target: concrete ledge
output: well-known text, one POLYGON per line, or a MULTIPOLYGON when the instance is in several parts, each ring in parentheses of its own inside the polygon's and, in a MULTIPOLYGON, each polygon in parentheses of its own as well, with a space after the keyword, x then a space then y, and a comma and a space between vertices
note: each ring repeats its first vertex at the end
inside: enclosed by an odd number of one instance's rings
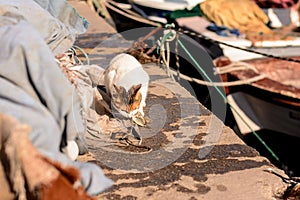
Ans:
POLYGON ((258 152, 239 139, 231 129, 223 125, 223 123, 199 103, 183 88, 166 76, 165 72, 156 66, 144 66, 151 78, 156 77, 151 81, 147 103, 146 113, 150 118, 149 128, 140 129, 143 139, 143 145, 153 148, 152 152, 135 153, 135 149, 125 147, 114 161, 115 153, 110 156, 101 150, 92 151, 94 158, 89 161, 99 163, 107 176, 115 180, 115 185, 108 191, 98 196, 101 199, 202 199, 241 199, 245 200, 262 199, 274 199, 277 192, 282 192, 286 187, 278 177, 265 171, 268 167, 273 167, 267 159, 260 156, 258 152), (112 159, 114 163, 107 163, 100 158, 112 159), (166 114, 166 118, 162 121, 160 116, 166 114), (149 113, 150 108, 154 109, 149 113), (155 110, 155 106, 160 107, 155 110))
MULTIPOLYGON (((79 160, 96 163, 103 169, 105 174, 115 181, 115 185, 107 191, 97 196, 98 199, 212 199, 216 200, 233 199, 249 200, 258 199, 275 199, 276 194, 283 191, 286 186, 279 177, 264 171, 270 167, 274 168, 267 159, 259 155, 257 151, 246 145, 236 134, 196 100, 190 93, 177 83, 171 80, 162 69, 154 65, 144 65, 151 78, 146 110, 150 122, 148 128, 140 128, 144 146, 152 147, 152 151, 141 152, 134 148, 126 147, 118 148, 119 154, 115 153, 116 146, 108 153, 100 149, 96 150, 91 150, 91 154, 81 156, 79 160)), ((104 20, 97 16, 92 11, 88 11, 88 6, 82 2, 71 1, 72 5, 91 23, 91 27, 87 33, 79 36, 76 44, 84 49, 89 53, 93 63, 105 67, 115 54, 122 52, 129 47, 130 42, 121 39, 105 41, 116 33, 104 20)))

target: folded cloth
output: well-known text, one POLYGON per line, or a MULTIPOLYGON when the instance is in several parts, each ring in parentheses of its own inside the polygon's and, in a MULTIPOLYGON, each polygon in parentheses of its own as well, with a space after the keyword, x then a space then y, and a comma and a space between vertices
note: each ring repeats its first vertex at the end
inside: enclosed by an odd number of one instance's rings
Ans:
MULTIPOLYGON (((32 130, 30 131, 29 138, 35 148, 44 156, 63 165, 75 167, 79 170, 82 184, 87 192, 94 195, 103 191, 112 185, 112 181, 105 176, 97 165, 89 163, 82 163, 72 160, 60 150, 67 145, 67 141, 74 141, 78 136, 82 136, 85 131, 81 114, 81 102, 74 88, 62 72, 55 61, 53 50, 61 48, 59 47, 53 49, 51 44, 63 44, 64 42, 62 35, 55 37, 51 31, 54 26, 45 26, 52 24, 48 20, 56 23, 56 20, 51 19, 51 15, 40 12, 38 16, 39 20, 31 21, 31 17, 28 18, 21 15, 22 11, 21 1, 7 1, 19 3, 18 9, 13 9, 13 5, 7 12, 1 12, 7 8, 6 1, 0 1, 0 40, 1 47, 0 62, 0 112, 12 116, 22 123, 29 125, 32 130), (47 40, 48 36, 52 36, 52 41, 47 40)), ((31 8, 31 14, 36 17, 35 9, 39 6, 31 8)), ((62 49, 72 44, 69 40, 66 45, 62 49)), ((26 9, 28 0, 24 0, 26 9)), ((62 22, 59 26, 64 26, 62 22)), ((68 30, 63 28, 61 30, 68 30)))
POLYGON ((200 7, 205 16, 217 25, 220 26, 226 26, 230 28, 234 28, 239 29, 242 33, 253 32, 257 32, 268 33, 272 32, 270 28, 266 27, 269 20, 265 13, 251 0, 207 0, 200 4, 200 7))

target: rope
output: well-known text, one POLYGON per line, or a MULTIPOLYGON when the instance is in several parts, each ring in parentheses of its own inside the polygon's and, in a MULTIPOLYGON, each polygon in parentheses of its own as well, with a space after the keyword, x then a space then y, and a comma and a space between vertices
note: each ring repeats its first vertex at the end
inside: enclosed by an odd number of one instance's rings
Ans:
POLYGON ((126 13, 129 11, 124 12, 123 10, 119 9, 118 9, 119 7, 117 5, 115 2, 107 0, 106 2, 105 0, 105 6, 110 9, 126 17, 142 23, 144 23, 155 27, 159 27, 162 25, 158 23, 156 23, 154 22, 142 17, 143 16, 134 15, 131 13, 126 13), (116 7, 117 7, 118 7, 117 9, 116 7), (115 6, 112 6, 113 5, 115 6))
MULTIPOLYGON (((175 47, 175 55, 176 61, 177 73, 177 77, 181 78, 180 77, 180 68, 179 57, 178 46, 179 34, 176 34, 175 47)), ((179 78, 178 80, 180 80, 179 78)))
POLYGON ((148 153, 152 151, 153 149, 150 147, 143 145, 139 144, 139 145, 134 144, 132 141, 125 137, 126 138, 122 138, 118 139, 122 141, 123 140, 124 140, 128 146, 129 145, 140 149, 144 149, 147 151, 143 152, 139 152, 142 153, 148 153))
POLYGON ((228 73, 233 71, 242 70, 247 70, 249 69, 255 72, 255 73, 259 73, 257 69, 252 65, 245 62, 233 62, 228 65, 223 67, 219 67, 214 69, 215 71, 215 73, 219 74, 223 74, 228 73))
POLYGON ((214 82, 206 81, 198 79, 191 77, 188 76, 181 73, 177 71, 177 72, 171 70, 170 72, 174 75, 179 75, 179 77, 191 82, 194 82, 202 85, 209 86, 226 87, 237 86, 246 84, 250 84, 254 82, 256 82, 265 78, 266 78, 266 75, 262 74, 248 79, 241 80, 229 82, 214 82))
POLYGON ((283 199, 289 199, 289 197, 295 197, 299 196, 300 182, 299 177, 295 177, 289 178, 291 177, 285 177, 287 176, 283 175, 275 169, 271 168, 269 168, 265 170, 265 171, 273 174, 281 178, 283 182, 287 183, 289 185, 282 196, 283 199))
POLYGON ((169 43, 175 39, 177 34, 176 35, 176 31, 171 29, 172 28, 173 28, 176 26, 173 24, 169 25, 166 25, 167 30, 164 30, 164 35, 161 40, 162 41, 158 41, 158 45, 157 50, 161 56, 162 57, 162 61, 164 65, 166 68, 167 75, 173 79, 171 80, 175 80, 173 74, 170 69, 169 62, 170 64, 170 47, 169 43), (165 50, 165 46, 166 44, 166 48, 165 50))
POLYGON ((88 56, 84 49, 83 49, 76 45, 74 45, 71 47, 71 51, 72 50, 74 54, 73 53, 74 59, 75 57, 77 61, 76 62, 82 65, 83 63, 76 55, 76 49, 77 49, 83 54, 86 59, 87 65, 90 65, 90 61, 88 56))

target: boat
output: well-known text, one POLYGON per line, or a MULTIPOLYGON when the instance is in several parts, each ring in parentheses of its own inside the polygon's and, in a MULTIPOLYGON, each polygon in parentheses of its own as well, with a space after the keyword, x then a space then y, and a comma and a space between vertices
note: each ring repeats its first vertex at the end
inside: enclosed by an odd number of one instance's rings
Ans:
POLYGON ((166 15, 171 13, 173 11, 178 10, 182 10, 186 9, 190 10, 191 9, 198 4, 204 1, 205 0, 129 0, 129 2, 132 6, 135 11, 139 13, 144 17, 150 20, 156 21, 164 24, 168 22, 166 18, 166 15))
POLYGON ((226 78, 223 74, 223 80, 226 81, 247 80, 256 76, 264 75, 261 80, 248 84, 227 88, 227 99, 232 107, 232 112, 238 127, 240 133, 244 135, 257 131, 272 131, 285 134, 296 137, 300 137, 299 131, 300 129, 300 56, 296 57, 294 56, 284 60, 276 58, 259 58, 242 61, 255 68, 252 69, 246 69, 231 71, 226 74, 226 78))
POLYGON ((284 57, 288 60, 284 60, 277 58, 257 58, 245 60, 241 63, 248 64, 255 68, 243 70, 231 71, 225 74, 221 75, 223 81, 249 80, 249 78, 264 75, 261 80, 248 84, 226 88, 226 93, 228 104, 230 108, 227 112, 229 116, 228 125, 242 138, 245 143, 259 151, 261 155, 265 156, 274 164, 285 171, 291 176, 299 176, 300 174, 297 158, 299 150, 300 136, 300 65, 300 56, 295 56, 291 57, 284 57), (292 58, 292 61, 287 58, 292 58))
MULTIPOLYGON (((178 10, 191 9, 198 4, 205 0, 129 0, 125 1, 109 0, 105 0, 104 3, 107 10, 105 13, 109 13, 110 16, 103 16, 107 18, 112 18, 115 24, 115 28, 120 32, 128 30, 132 28, 144 27, 155 26, 153 27, 164 25, 169 22, 167 21, 166 16, 173 11, 178 10)), ((101 0, 91 0, 97 11, 104 13, 98 9, 104 9, 101 3, 100 4, 101 0)))
MULTIPOLYGON (((201 22, 200 16, 199 17, 183 18, 177 20, 178 24, 185 29, 198 33, 219 43, 225 55, 218 58, 214 62, 225 63, 231 63, 239 66, 242 62, 246 69, 241 70, 233 70, 221 76, 224 82, 233 81, 246 81, 256 76, 264 75, 262 79, 250 84, 243 84, 239 86, 230 87, 226 87, 226 93, 228 101, 232 106, 231 109, 233 116, 237 124, 237 131, 243 136, 253 132, 262 130, 267 131, 273 131, 286 134, 300 138, 300 58, 299 54, 300 50, 300 36, 294 37, 288 40, 258 41, 255 44, 247 39, 234 36, 230 37, 222 37, 213 32, 201 29, 195 25, 201 22)), ((216 67, 222 67, 221 63, 216 67)))
POLYGON ((162 23, 158 21, 154 21, 146 18, 136 11, 133 8, 132 4, 127 1, 107 0, 89 0, 92 1, 88 4, 91 4, 93 9, 111 25, 120 33, 136 28, 143 27, 161 27, 162 23))

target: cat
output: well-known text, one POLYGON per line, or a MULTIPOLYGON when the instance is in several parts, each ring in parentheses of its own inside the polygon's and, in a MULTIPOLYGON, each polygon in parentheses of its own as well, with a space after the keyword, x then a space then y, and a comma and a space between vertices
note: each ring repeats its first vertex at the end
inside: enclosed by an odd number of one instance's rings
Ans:
POLYGON ((107 93, 111 98, 111 105, 112 109, 122 116, 128 118, 138 117, 141 116, 144 121, 144 110, 143 110, 146 105, 146 99, 148 90, 149 80, 149 76, 142 66, 140 62, 134 57, 130 55, 125 53, 121 53, 114 57, 110 62, 109 67, 105 70, 104 75, 104 85, 107 93))

